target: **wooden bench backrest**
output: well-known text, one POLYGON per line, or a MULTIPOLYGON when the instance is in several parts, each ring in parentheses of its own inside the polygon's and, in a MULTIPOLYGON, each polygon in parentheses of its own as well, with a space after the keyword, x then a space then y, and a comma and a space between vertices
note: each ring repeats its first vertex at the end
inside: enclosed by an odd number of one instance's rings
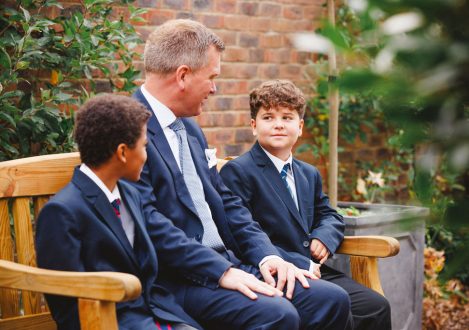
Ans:
MULTIPOLYGON (((34 219, 48 199, 62 188, 70 181, 74 167, 80 163, 79 153, 64 154, 50 155, 27 158, 10 161, 0 162, 0 259, 12 261, 31 266, 36 266, 36 259, 34 241, 34 219)), ((46 311, 46 306, 41 293, 29 292, 6 289, 0 289, 0 319, 4 319, 26 315, 38 314, 46 311)))

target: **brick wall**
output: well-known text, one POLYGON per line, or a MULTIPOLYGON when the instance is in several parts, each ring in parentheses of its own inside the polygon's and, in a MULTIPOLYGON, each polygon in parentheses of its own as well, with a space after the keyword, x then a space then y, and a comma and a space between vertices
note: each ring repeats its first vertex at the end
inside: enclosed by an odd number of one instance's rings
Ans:
POLYGON ((323 13, 323 0, 283 0, 261 1, 223 0, 137 0, 136 4, 149 10, 146 15, 147 25, 137 27, 143 39, 158 25, 169 19, 178 18, 191 18, 201 22, 210 28, 222 38, 226 45, 226 49, 222 57, 221 75, 216 81, 218 90, 214 96, 210 97, 202 115, 196 119, 203 128, 210 145, 218 149, 218 156, 231 155, 238 155, 250 148, 254 140, 249 125, 250 120, 248 98, 249 91, 263 81, 276 78, 292 80, 307 92, 309 83, 305 80, 304 72, 307 61, 314 59, 312 54, 298 51, 292 47, 290 40, 292 33, 315 30, 323 13))
MULTIPOLYGON (((233 0, 136 0, 132 5, 147 9, 147 13, 142 16, 146 19, 146 24, 138 24, 136 28, 142 39, 146 40, 149 33, 157 26, 170 19, 179 18, 190 18, 201 22, 220 36, 225 43, 226 49, 222 57, 221 76, 216 80, 217 93, 209 98, 202 115, 197 118, 205 133, 210 146, 218 148, 217 156, 238 155, 250 148, 254 140, 249 124, 250 120, 248 98, 249 91, 265 80, 274 79, 290 79, 302 89, 307 95, 311 95, 311 81, 307 80, 304 74, 308 66, 308 61, 315 61, 315 55, 293 49, 290 38, 296 32, 313 31, 320 25, 320 21, 325 15, 325 0, 259 0, 255 1, 233 0)), ((368 145, 358 141, 354 146, 339 142, 345 150, 339 156, 339 164, 346 175, 349 185, 355 186, 351 179, 357 175, 356 160, 385 160, 388 156, 388 150, 384 147, 386 133, 374 136, 370 135, 368 145)), ((327 171, 324 164, 309 153, 302 153, 300 158, 316 165, 323 174, 323 180, 327 180, 327 171)), ((72 6, 79 0, 61 0, 65 8, 72 6)), ((105 92, 110 90, 107 82, 102 81, 100 89, 105 92)), ((115 7, 116 12, 126 14, 126 7, 115 7)), ((136 62, 137 67, 143 70, 143 63, 136 62)), ((303 140, 299 144, 309 139, 306 131, 303 140)), ((143 44, 139 51, 143 53, 143 44)))

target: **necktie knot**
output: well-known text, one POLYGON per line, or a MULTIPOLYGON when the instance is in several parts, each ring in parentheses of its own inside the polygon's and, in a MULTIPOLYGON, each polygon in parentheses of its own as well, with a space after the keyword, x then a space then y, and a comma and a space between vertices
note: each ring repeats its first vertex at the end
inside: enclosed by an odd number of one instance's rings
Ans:
POLYGON ((185 128, 184 124, 180 118, 176 118, 176 120, 172 123, 169 126, 169 128, 176 132, 178 131, 185 130, 185 128))
POLYGON ((114 211, 116 215, 116 216, 120 218, 120 210, 121 200, 118 198, 114 200, 111 203, 111 204, 113 207, 114 211))
POLYGON ((286 180, 287 175, 291 168, 290 163, 286 163, 283 167, 281 172, 280 174, 282 179, 285 180, 286 180))

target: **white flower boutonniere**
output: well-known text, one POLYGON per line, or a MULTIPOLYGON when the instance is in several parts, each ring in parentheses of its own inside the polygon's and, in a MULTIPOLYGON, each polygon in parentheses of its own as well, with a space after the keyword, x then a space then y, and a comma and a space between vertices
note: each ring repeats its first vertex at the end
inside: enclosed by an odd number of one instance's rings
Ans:
POLYGON ((213 149, 205 149, 205 153, 207 160, 209 168, 213 168, 212 167, 217 165, 217 158, 216 154, 217 150, 216 148, 211 148, 213 149))

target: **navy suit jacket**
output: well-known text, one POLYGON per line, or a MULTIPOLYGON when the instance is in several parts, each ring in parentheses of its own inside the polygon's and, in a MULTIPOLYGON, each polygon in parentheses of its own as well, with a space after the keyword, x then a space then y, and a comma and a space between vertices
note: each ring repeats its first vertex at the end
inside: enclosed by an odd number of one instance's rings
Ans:
MULTIPOLYGON (((135 300, 116 304, 117 314, 120 329, 126 329, 129 324, 136 329, 144 329, 139 315, 145 314, 169 321, 198 325, 177 305, 173 296, 156 283, 158 272, 158 259, 145 226, 142 204, 138 192, 125 182, 118 181, 119 190, 122 198, 135 223, 135 237, 134 248, 130 245, 123 228, 104 192, 86 175, 76 168, 71 182, 48 202, 41 211, 37 220, 36 239, 37 261, 39 267, 50 269, 70 271, 114 271, 132 274, 138 277, 142 285, 142 295, 135 300)), ((49 295, 47 300, 53 316, 60 329, 79 329, 77 299, 49 295)))
POLYGON ((244 204, 251 212, 254 218, 268 235, 285 259, 304 269, 309 269, 311 256, 309 244, 313 238, 319 239, 328 249, 333 254, 343 239, 344 225, 343 219, 329 204, 328 198, 322 191, 322 184, 320 175, 317 169, 311 165, 293 158, 292 164, 299 207, 298 210, 276 167, 257 142, 250 151, 224 165, 220 174, 227 186, 236 194, 241 197, 244 204))
MULTIPOLYGON (((181 285, 174 285, 183 278, 182 283, 216 288, 221 277, 228 268, 236 265, 234 261, 201 244, 203 233, 203 227, 175 159, 161 127, 143 94, 138 90, 133 96, 151 111, 152 115, 148 123, 147 135, 148 139, 147 150, 148 157, 142 172, 140 181, 135 185, 141 193, 151 233, 156 250, 161 252, 160 259, 165 266, 161 273, 161 278, 172 292, 179 292, 181 297, 181 285)), ((187 132, 188 142, 197 172, 201 180, 205 194, 205 198, 210 208, 214 222, 227 249, 232 251, 243 263, 257 266, 266 255, 280 255, 267 236, 253 220, 251 214, 242 204, 241 200, 227 189, 219 176, 216 166, 209 168, 205 152, 208 147, 201 129, 192 119, 182 118, 187 132)))

